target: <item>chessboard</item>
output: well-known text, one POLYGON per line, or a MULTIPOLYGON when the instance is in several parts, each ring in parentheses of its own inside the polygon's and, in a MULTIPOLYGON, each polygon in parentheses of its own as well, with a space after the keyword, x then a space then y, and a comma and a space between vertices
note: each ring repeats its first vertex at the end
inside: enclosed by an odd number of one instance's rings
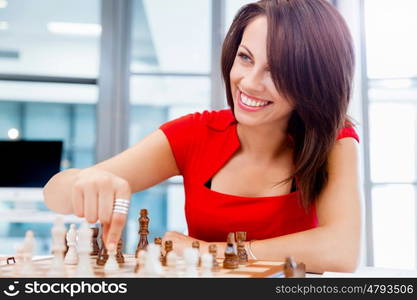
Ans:
MULTIPOLYGON (((268 261, 250 260, 245 264, 240 266, 236 269, 230 269, 220 268, 216 271, 213 271, 211 277, 216 278, 255 278, 278 277, 284 277, 283 269, 285 263, 274 261, 268 261)), ((91 256, 90 258, 94 273, 94 277, 101 278, 137 278, 146 277, 139 272, 135 272, 136 262, 135 256, 130 254, 124 254, 125 262, 120 264, 119 270, 108 275, 104 272, 104 267, 96 264, 97 256, 91 256)), ((25 277, 42 278, 47 276, 52 264, 52 256, 38 258, 33 260, 33 273, 29 275, 23 276, 16 272, 16 264, 12 263, 7 265, 0 265, 0 278, 25 277)), ((174 269, 164 266, 163 271, 160 277, 166 278, 187 277, 184 269, 178 268, 174 269)), ((65 265, 65 277, 71 278, 76 276, 77 265, 65 265)), ((218 259, 219 265, 222 266, 222 260, 218 259)), ((198 275, 197 277, 207 277, 198 275)))

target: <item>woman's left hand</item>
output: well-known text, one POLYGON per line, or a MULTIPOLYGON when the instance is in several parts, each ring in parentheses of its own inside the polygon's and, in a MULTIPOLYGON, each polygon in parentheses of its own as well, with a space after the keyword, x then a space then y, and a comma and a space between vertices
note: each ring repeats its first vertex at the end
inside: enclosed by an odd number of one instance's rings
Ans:
POLYGON ((191 248, 192 246, 192 242, 197 241, 199 241, 200 245, 200 251, 207 248, 206 244, 208 244, 204 241, 198 240, 185 235, 178 232, 172 231, 168 231, 170 232, 166 232, 162 239, 162 244, 163 252, 165 251, 164 247, 165 243, 165 241, 170 240, 172 241, 173 245, 173 251, 178 255, 183 255, 183 252, 185 248, 191 248))

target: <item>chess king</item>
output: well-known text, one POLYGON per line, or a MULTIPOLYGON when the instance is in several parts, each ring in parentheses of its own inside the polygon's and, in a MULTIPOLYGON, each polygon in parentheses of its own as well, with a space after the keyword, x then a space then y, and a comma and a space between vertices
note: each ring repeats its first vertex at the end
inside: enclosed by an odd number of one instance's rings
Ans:
POLYGON ((208 243, 216 243, 219 255, 225 252, 228 233, 245 231, 247 235, 244 244, 250 259, 284 261, 287 255, 305 263, 307 271, 317 272, 330 271, 351 272, 357 267, 360 244, 360 199, 358 173, 358 136, 347 114, 354 70, 354 56, 351 36, 345 21, 334 6, 325 0, 263 0, 242 6, 233 21, 222 45, 221 66, 228 105, 227 109, 196 112, 165 123, 138 143, 115 156, 85 169, 68 169, 53 176, 44 188, 45 202, 50 209, 60 213, 77 215, 92 223, 99 221, 103 224, 105 244, 114 248, 124 227, 132 193, 139 192, 176 175, 183 175, 189 236, 174 232, 167 232, 162 241, 173 241, 173 251, 180 252, 194 240, 199 240, 201 252, 208 252, 208 243))

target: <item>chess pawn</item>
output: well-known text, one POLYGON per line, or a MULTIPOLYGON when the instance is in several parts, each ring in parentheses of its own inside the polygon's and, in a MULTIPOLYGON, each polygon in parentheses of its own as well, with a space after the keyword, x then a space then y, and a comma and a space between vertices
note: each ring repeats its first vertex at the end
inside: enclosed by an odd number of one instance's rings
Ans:
POLYGON ((287 257, 284 264, 284 276, 287 278, 301 278, 305 277, 305 264, 303 263, 298 264, 294 261, 292 257, 287 257))
POLYGON ((192 248, 196 249, 198 253, 198 266, 201 266, 200 248, 200 244, 199 241, 193 241, 192 244, 192 248))
POLYGON ((35 245, 34 235, 33 231, 28 231, 26 232, 24 242, 23 241, 22 262, 21 275, 28 276, 34 275, 34 271, 32 259, 33 257, 33 253, 35 245))
POLYGON ((104 266, 107 261, 109 256, 108 253, 107 249, 103 240, 101 240, 101 242, 102 246, 101 246, 99 254, 96 260, 96 264, 100 266, 104 266))
POLYGON ((214 272, 220 271, 220 266, 217 260, 217 245, 215 244, 210 244, 209 247, 209 252, 212 256, 213 265, 212 270, 214 272))
POLYGON ((107 275, 112 275, 118 271, 119 269, 119 265, 116 259, 116 253, 117 251, 115 245, 113 245, 113 244, 109 246, 108 253, 108 258, 104 266, 104 271, 106 274, 107 275))
POLYGON ((170 252, 172 252, 173 248, 173 242, 171 240, 167 240, 166 242, 165 240, 165 255, 163 255, 162 260, 162 265, 165 266, 167 265, 167 257, 170 252))
POLYGON ((184 256, 185 266, 186 267, 185 274, 186 277, 198 277, 197 264, 198 266, 199 255, 198 250, 195 248, 185 248, 183 256, 184 256))
POLYGON ((163 259, 162 246, 162 238, 160 237, 155 237, 154 240, 154 244, 159 246, 161 250, 160 256, 160 260, 162 264, 163 263, 163 259))
POLYGON ((92 229, 91 227, 92 233, 92 241, 91 239, 92 246, 92 250, 90 253, 91 256, 95 256, 99 255, 100 249, 99 245, 98 244, 98 240, 99 228, 95 227, 93 227, 92 229))
POLYGON ((66 236, 68 248, 68 250, 64 260, 64 263, 70 265, 74 265, 78 263, 78 255, 76 245, 77 247, 77 231, 76 226, 75 224, 71 224, 66 236))
POLYGON ((67 248, 65 240, 66 233, 66 229, 62 219, 63 218, 59 217, 55 219, 54 224, 51 230, 52 242, 52 249, 53 258, 50 269, 47 276, 56 277, 65 277, 66 275, 64 261, 64 254, 67 248))
POLYGON ((165 257, 165 264, 168 268, 167 278, 168 277, 175 277, 178 275, 176 271, 177 271, 177 269, 178 257, 174 251, 170 251, 166 253, 164 257, 165 257))
POLYGON ((148 242, 147 237, 149 233, 148 228, 150 220, 148 216, 148 212, 147 209, 141 209, 140 214, 140 216, 138 220, 139 224, 139 240, 136 251, 135 252, 135 256, 136 258, 140 250, 146 250, 148 245, 148 242))
POLYGON ((237 255, 237 250, 236 252, 235 244, 234 233, 229 233, 228 235, 227 242, 227 246, 225 250, 225 258, 223 262, 223 267, 226 269, 234 269, 238 268, 239 263, 239 259, 237 255))
POLYGON ((24 250, 24 246, 23 244, 19 244, 15 246, 15 263, 13 267, 13 272, 14 276, 19 277, 21 276, 23 263, 24 261, 23 262, 24 254, 23 256, 24 250))
POLYGON ((246 232, 236 232, 237 246, 237 253, 239 260, 239 264, 246 264, 248 261, 248 256, 246 251, 244 242, 246 241, 246 232))
POLYGON ((119 264, 121 264, 125 262, 125 260, 122 250, 123 246, 123 242, 121 238, 120 238, 118 242, 117 247, 116 259, 119 264))
POLYGON ((213 277, 212 269, 213 267, 213 257, 212 255, 208 253, 205 253, 201 255, 201 269, 202 267, 201 277, 213 277))
POLYGON ((146 250, 140 250, 137 256, 136 260, 136 264, 134 272, 137 273, 143 273, 144 269, 144 266, 146 258, 147 253, 146 250))
POLYGON ((160 277, 163 271, 162 266, 160 260, 160 254, 161 250, 159 245, 154 245, 156 244, 152 243, 148 245, 146 258, 144 266, 144 273, 146 276, 153 277, 160 277))

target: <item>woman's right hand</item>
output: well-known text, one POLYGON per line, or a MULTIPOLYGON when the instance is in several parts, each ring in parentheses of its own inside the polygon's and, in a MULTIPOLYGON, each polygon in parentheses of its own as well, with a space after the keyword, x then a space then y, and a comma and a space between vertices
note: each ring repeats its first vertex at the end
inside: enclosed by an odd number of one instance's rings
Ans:
POLYGON ((113 213, 113 207, 115 199, 121 198, 127 200, 131 200, 131 189, 129 183, 124 179, 106 171, 94 168, 87 168, 80 171, 74 180, 71 192, 71 201, 74 214, 85 219, 90 223, 96 223, 98 220, 103 226, 103 240, 107 246, 118 243, 126 221, 127 215, 120 213, 113 213))

